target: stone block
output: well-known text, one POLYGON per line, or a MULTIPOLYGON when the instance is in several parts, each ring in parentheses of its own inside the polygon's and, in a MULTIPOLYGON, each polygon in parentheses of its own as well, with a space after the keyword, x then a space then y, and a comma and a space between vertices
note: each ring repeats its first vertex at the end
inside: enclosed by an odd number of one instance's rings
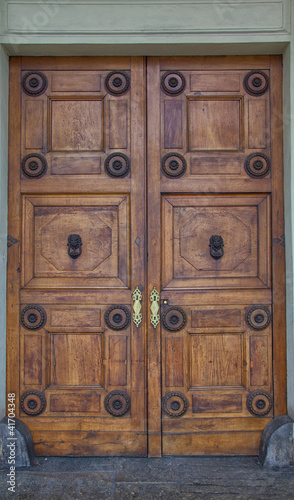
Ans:
POLYGON ((287 415, 282 415, 272 420, 265 428, 262 436, 259 453, 259 457, 261 464, 265 467, 274 468, 287 467, 293 465, 293 420, 287 415))
POLYGON ((28 428, 21 420, 14 418, 15 424, 14 435, 12 436, 8 427, 8 417, 4 417, 0 423, 0 468, 4 469, 8 469, 12 466, 17 467, 28 467, 35 464, 36 460, 33 442, 31 434, 28 428))

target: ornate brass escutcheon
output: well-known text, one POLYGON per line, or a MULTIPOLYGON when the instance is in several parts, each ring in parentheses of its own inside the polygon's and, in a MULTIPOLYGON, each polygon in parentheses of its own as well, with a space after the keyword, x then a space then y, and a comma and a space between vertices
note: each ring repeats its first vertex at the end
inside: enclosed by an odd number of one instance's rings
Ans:
POLYGON ((224 252, 223 248, 224 244, 223 239, 221 236, 217 235, 214 235, 210 237, 210 244, 209 242, 210 249, 210 253, 212 257, 216 260, 221 258, 223 256, 224 252))
POLYGON ((134 291, 132 295, 133 303, 133 320, 137 328, 140 324, 142 320, 142 315, 141 311, 142 303, 142 294, 139 287, 137 286, 134 291))
POLYGON ((68 254, 72 259, 76 259, 77 258, 81 255, 82 249, 81 250, 82 240, 79 234, 70 234, 68 238, 68 244, 67 242, 68 250, 68 254))
POLYGON ((159 309, 159 303, 160 297, 159 293, 156 289, 156 287, 152 287, 154 288, 150 294, 151 308, 151 314, 150 321, 154 328, 156 328, 160 320, 159 309))

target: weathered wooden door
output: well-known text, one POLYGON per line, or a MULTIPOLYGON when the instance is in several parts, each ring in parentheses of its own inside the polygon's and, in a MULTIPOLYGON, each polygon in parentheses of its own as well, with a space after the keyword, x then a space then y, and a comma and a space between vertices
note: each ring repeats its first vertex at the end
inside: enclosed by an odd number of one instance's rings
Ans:
POLYGON ((262 431, 271 418, 286 411, 285 400, 284 238, 283 234, 282 163, 281 59, 277 57, 174 58, 149 59, 148 86, 148 177, 150 187, 148 193, 148 256, 150 293, 154 285, 160 293, 161 311, 161 328, 149 326, 149 359, 155 369, 149 372, 149 395, 151 400, 161 394, 162 404, 155 409, 149 405, 150 451, 159 453, 162 438, 162 454, 257 454, 262 431))
POLYGON ((133 298, 139 307, 145 291, 144 249, 145 245, 145 95, 143 58, 127 58, 42 58, 12 59, 11 72, 10 187, 9 268, 8 287, 9 303, 8 344, 10 348, 8 382, 9 392, 19 392, 19 416, 32 432, 37 454, 49 455, 147 455, 145 393, 145 340, 139 311, 136 326, 132 318, 133 298), (20 254, 16 243, 21 240, 20 254))
POLYGON ((11 63, 9 223, 8 314, 8 392, 18 394, 19 416, 30 428, 38 455, 131 455, 136 456, 170 454, 256 454, 264 427, 272 417, 285 412, 285 354, 283 200, 281 140, 281 62, 279 57, 193 58, 146 58, 120 58, 13 58, 11 63))

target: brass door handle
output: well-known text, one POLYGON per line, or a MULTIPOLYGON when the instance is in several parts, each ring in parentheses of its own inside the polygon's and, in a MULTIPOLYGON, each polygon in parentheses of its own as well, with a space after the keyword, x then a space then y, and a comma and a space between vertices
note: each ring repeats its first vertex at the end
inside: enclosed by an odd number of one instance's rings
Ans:
POLYGON ((151 314, 150 321, 154 328, 156 328, 160 320, 159 308, 160 310, 159 304, 160 296, 155 286, 153 289, 150 294, 150 299, 151 305, 150 310, 151 308, 151 314))
POLYGON ((133 321, 137 327, 139 326, 142 321, 142 315, 141 311, 142 305, 142 294, 140 288, 137 286, 132 294, 133 304, 133 321))

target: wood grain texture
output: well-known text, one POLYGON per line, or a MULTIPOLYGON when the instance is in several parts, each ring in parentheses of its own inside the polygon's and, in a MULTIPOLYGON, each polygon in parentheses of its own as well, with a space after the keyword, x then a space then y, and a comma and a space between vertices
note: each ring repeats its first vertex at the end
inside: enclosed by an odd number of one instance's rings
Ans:
MULTIPOLYGON (((273 291, 273 376, 275 396, 274 409, 274 413, 276 417, 287 412, 287 393, 286 389, 287 385, 286 356, 286 328, 285 295, 285 249, 281 244, 273 242, 272 249, 273 291)), ((272 176, 273 188, 272 199, 273 197, 272 212, 272 234, 273 238, 280 238, 284 233, 284 223, 283 188, 283 172, 281 166, 283 165, 282 136, 283 125, 282 112, 282 89, 281 85, 282 77, 282 61, 281 56, 272 56, 270 60, 271 62, 271 78, 272 82, 271 93, 271 125, 272 129, 271 134, 272 162, 275 167, 272 176), (280 165, 280 169, 276 166, 280 165)))
POLYGON ((18 395, 29 389, 42 390, 48 402, 45 411, 36 417, 18 413, 31 430, 37 454, 107 456, 115 455, 144 456, 211 454, 257 454, 262 430, 272 417, 286 413, 285 311, 283 227, 281 61, 279 56, 214 57, 38 58, 11 58, 10 109, 9 234, 19 241, 8 249, 8 391, 18 395), (141 284, 143 322, 137 328, 132 320, 120 330, 109 325, 106 312, 113 306, 132 308, 132 291, 141 284), (264 417, 251 415, 246 404, 248 394, 257 389, 266 390, 274 399, 274 409, 264 417), (48 316, 44 328, 34 331, 19 325, 20 310, 31 303, 42 306, 48 316), (43 154, 49 166, 42 178, 33 179, 19 173, 21 157, 36 152, 43 154), (28 71, 42 71, 48 79, 47 91, 36 98, 21 91, 21 78, 28 71), (105 397, 113 390, 126 391, 132 408, 120 418, 111 416, 105 404, 105 397), (150 322, 150 294, 155 285, 160 294, 161 316, 171 307, 174 329, 160 322, 155 329, 150 322), (263 177, 250 177, 244 166, 247 156, 260 151, 270 159, 272 170, 263 177), (107 155, 121 151, 130 158, 130 170, 126 177, 109 177, 105 164, 107 155), (243 81, 250 70, 265 72, 270 80, 269 91, 256 97, 246 91, 243 81), (104 82, 111 71, 126 71, 130 77, 130 89, 121 96, 111 94, 104 82), (259 303, 272 311, 272 320, 264 330, 256 331, 247 319, 248 310, 259 303), (186 168, 180 177, 166 176, 160 160, 168 153, 183 155, 186 168), (182 73, 186 85, 176 96, 161 89, 161 76, 168 71, 182 73), (68 237, 72 233, 82 237, 82 253, 77 259, 71 259, 68 252, 68 237), (218 259, 213 257, 210 241, 212 235, 222 235, 224 254, 218 259), (175 411, 184 403, 184 411, 179 418, 171 417, 162 404, 162 395, 175 398, 170 407, 175 411), (182 314, 184 319, 181 328, 176 327, 182 314))
POLYGON ((18 244, 10 248, 15 261, 10 261, 10 295, 8 309, 11 334, 9 333, 8 373, 9 391, 18 394, 18 365, 19 293, 24 294, 22 308, 29 304, 39 304, 46 312, 45 329, 30 333, 23 327, 20 331, 20 393, 36 388, 44 393, 47 404, 41 416, 34 419, 21 411, 21 417, 33 431, 40 432, 42 445, 36 444, 37 453, 69 454, 76 450, 76 454, 101 455, 126 454, 143 456, 147 454, 145 382, 145 324, 139 330, 127 323, 122 331, 115 332, 106 324, 105 315, 111 305, 124 305, 130 312, 132 286, 145 284, 145 165, 145 121, 144 62, 142 58, 99 58, 79 59, 57 58, 41 59, 13 59, 11 78, 11 133, 15 135, 10 146, 11 162, 10 203, 14 207, 10 214, 10 228, 12 236, 22 241, 21 267, 19 263, 18 244), (128 179, 111 178, 104 169, 105 143, 113 149, 126 148, 131 160, 132 172, 128 179), (40 150, 47 160, 48 168, 42 179, 32 179, 22 175, 22 185, 19 189, 20 156, 40 150), (110 70, 130 70, 132 90, 121 99, 108 94, 104 81, 110 70), (25 72, 31 70, 45 72, 49 86, 43 95, 28 97, 21 90, 21 68, 25 72), (108 392, 122 388, 131 400, 131 408, 122 419, 114 418, 103 403, 108 392), (72 234, 80 234, 82 252, 76 259, 70 258, 68 237, 72 234), (103 176, 102 182, 94 184, 91 176, 103 176), (103 275, 104 283, 99 291, 96 286, 103 275), (140 246, 135 243, 137 236, 142 241, 140 246), (20 102, 24 120, 20 120, 20 102), (92 296, 91 283, 97 289, 92 296), (61 439, 52 429, 60 433, 61 439))

